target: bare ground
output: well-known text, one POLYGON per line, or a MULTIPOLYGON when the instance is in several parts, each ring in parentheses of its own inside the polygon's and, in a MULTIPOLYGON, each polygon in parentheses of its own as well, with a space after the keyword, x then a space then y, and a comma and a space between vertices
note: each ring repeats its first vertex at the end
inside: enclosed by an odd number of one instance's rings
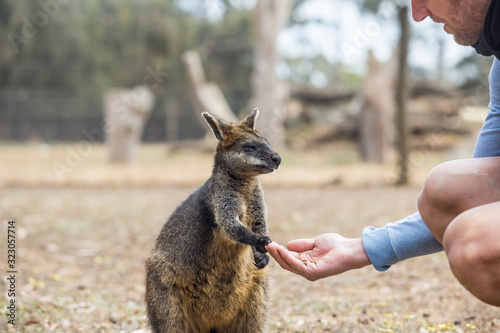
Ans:
MULTIPOLYGON (((162 150, 151 146, 134 167, 109 166, 99 162, 102 150, 99 146, 62 180, 55 178, 51 163, 65 158, 65 147, 54 148, 43 156, 33 157, 38 147, 30 146, 14 147, 0 146, 0 153, 4 159, 0 167, 0 181, 3 185, 0 196, 1 239, 6 240, 7 220, 16 220, 16 300, 18 307, 15 327, 7 324, 5 313, 7 303, 6 292, 0 296, 1 309, 0 332, 148 332, 143 300, 144 288, 144 274, 143 263, 163 223, 174 209, 208 175, 211 162, 210 152, 195 159, 191 151, 166 161, 155 157, 162 150), (185 178, 186 170, 197 175, 185 178), (13 162, 7 166, 5 158, 13 162)), ((270 332, 500 332, 500 309, 483 304, 462 288, 451 274, 444 253, 403 261, 382 274, 370 267, 321 280, 313 283, 283 270, 274 261, 270 265, 272 304, 269 318, 270 332)), ((393 172, 390 167, 363 166, 353 161, 339 163, 338 157, 289 153, 289 168, 285 157, 283 170, 265 180, 265 189, 272 239, 283 244, 292 239, 310 237, 327 232, 335 232, 357 238, 365 225, 380 226, 415 212, 420 178, 430 167, 422 162, 414 175, 415 185, 397 188, 386 186, 393 172), (309 162, 297 162, 301 157, 309 162)), ((2 241, 1 268, 6 267, 6 243, 2 241)), ((431 164, 436 157, 429 155, 426 161, 431 164)), ((6 290, 6 280, 2 279, 2 289, 6 290)))

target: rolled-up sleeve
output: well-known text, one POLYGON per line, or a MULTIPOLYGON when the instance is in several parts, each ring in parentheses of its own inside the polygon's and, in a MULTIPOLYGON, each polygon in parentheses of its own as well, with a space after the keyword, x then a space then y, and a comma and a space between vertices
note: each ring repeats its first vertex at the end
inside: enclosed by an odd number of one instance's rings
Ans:
POLYGON ((381 228, 367 227, 362 231, 362 238, 364 247, 373 266, 380 271, 384 271, 390 268, 394 264, 409 258, 435 253, 443 250, 442 246, 435 238, 429 230, 417 212, 399 221, 388 224, 381 228))

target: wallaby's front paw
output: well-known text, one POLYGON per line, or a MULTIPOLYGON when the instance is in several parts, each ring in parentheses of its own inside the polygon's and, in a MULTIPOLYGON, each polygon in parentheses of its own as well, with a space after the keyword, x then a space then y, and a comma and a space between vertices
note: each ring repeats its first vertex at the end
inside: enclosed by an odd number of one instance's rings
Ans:
POLYGON ((270 238, 265 236, 258 239, 257 243, 255 247, 256 250, 261 253, 265 253, 268 252, 265 247, 267 245, 271 243, 272 242, 270 238))
POLYGON ((256 252, 254 254, 254 264, 257 268, 262 269, 269 263, 269 258, 267 254, 256 252))

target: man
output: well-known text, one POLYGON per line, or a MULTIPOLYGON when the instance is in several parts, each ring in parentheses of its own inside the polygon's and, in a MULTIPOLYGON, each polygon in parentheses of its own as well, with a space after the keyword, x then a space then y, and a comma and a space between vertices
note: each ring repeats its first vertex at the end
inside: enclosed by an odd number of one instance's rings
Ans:
POLYGON ((438 166, 430 174, 418 199, 418 212, 401 220, 378 229, 367 227, 363 230, 361 238, 348 239, 336 234, 324 234, 312 239, 300 239, 289 242, 286 248, 273 242, 266 248, 281 266, 312 281, 371 264, 379 271, 387 270, 391 265, 406 259, 445 250, 452 271, 460 283, 479 299, 491 305, 500 306, 500 60, 500 0, 412 0, 413 19, 418 22, 430 17, 433 21, 444 24, 444 30, 454 36, 456 42, 462 45, 472 45, 479 54, 496 56, 490 74, 490 111, 477 140, 473 159, 451 161, 438 166))

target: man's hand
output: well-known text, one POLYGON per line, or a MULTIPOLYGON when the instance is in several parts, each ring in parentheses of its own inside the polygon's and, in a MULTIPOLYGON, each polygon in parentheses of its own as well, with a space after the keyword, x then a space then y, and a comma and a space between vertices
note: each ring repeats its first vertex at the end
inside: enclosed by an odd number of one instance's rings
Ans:
POLYGON ((349 239, 333 233, 323 234, 312 239, 299 239, 291 241, 287 244, 287 249, 274 242, 270 243, 266 247, 270 254, 279 264, 283 268, 297 274, 302 276, 311 281, 330 276, 336 275, 352 269, 361 268, 370 264, 370 261, 364 249, 361 238, 353 239, 349 239))

